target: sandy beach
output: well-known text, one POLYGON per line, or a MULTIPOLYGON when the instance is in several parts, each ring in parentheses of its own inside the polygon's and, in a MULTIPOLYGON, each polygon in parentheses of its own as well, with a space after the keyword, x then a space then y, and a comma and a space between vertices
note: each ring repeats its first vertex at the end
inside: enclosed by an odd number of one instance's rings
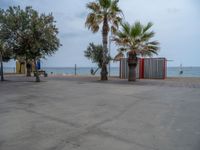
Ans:
POLYGON ((0 82, 0 150, 97 150, 200 150, 200 78, 169 78, 165 80, 141 80, 131 83, 126 80, 121 80, 115 77, 110 78, 109 81, 101 82, 98 77, 70 76, 50 76, 47 78, 42 78, 42 82, 38 83, 33 82, 35 78, 27 78, 20 76, 6 75, 7 82, 0 82))

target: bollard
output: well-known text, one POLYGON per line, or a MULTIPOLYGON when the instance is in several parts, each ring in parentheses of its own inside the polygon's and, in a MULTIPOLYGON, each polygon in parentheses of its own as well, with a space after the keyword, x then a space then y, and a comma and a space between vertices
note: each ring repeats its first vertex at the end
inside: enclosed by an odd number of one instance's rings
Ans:
POLYGON ((77 67, 75 63, 75 69, 74 67, 75 71, 76 72, 74 72, 76 77, 77 73, 77 67))

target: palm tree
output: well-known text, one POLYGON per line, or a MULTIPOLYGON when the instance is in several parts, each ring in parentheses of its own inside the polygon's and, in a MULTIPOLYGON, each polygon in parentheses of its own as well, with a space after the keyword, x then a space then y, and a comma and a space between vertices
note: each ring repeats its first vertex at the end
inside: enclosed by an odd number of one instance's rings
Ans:
POLYGON ((122 23, 122 30, 117 32, 116 35, 113 40, 114 40, 117 45, 120 46, 120 52, 127 52, 128 50, 128 55, 129 75, 129 81, 135 81, 136 79, 136 69, 138 62, 138 56, 147 56, 151 57, 153 54, 157 54, 157 52, 159 49, 159 43, 156 41, 149 41, 154 37, 155 33, 153 31, 149 31, 153 25, 150 21, 147 25, 143 25, 139 22, 135 22, 135 24, 131 25, 128 23, 122 23))
POLYGON ((97 64, 98 66, 98 68, 102 68, 102 63, 103 59, 102 61, 103 55, 102 57, 103 53, 103 46, 101 45, 96 45, 93 43, 89 43, 89 47, 88 45, 87 50, 84 51, 84 53, 85 57, 89 59, 90 60, 92 60, 92 62, 97 64))
POLYGON ((103 53, 103 57, 101 75, 101 80, 107 80, 107 73, 108 75, 107 68, 107 63, 108 47, 107 48, 108 42, 108 34, 111 29, 112 34, 113 32, 114 34, 117 30, 121 21, 122 20, 120 16, 122 13, 121 9, 118 6, 118 0, 98 0, 94 2, 89 2, 86 7, 90 10, 90 12, 87 17, 86 20, 85 24, 87 28, 91 30, 94 33, 98 32, 100 28, 101 24, 102 26, 102 31, 103 53))
MULTIPOLYGON (((85 51, 84 52, 85 57, 92 61, 92 62, 97 64, 98 66, 97 70, 93 73, 95 74, 99 69, 103 68, 102 67, 103 58, 102 60, 103 57, 103 46, 101 45, 96 45, 93 43, 89 43, 89 45, 85 51)), ((109 56, 107 56, 106 60, 108 61, 107 64, 112 58, 109 56)))

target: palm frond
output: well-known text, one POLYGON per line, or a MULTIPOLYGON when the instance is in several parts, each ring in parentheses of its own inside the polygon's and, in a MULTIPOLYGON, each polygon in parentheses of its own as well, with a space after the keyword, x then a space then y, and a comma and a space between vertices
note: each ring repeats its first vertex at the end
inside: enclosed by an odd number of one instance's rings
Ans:
POLYGON ((89 2, 86 6, 86 7, 94 12, 100 12, 100 5, 98 3, 94 2, 89 2))
POLYGON ((141 38, 142 41, 147 41, 155 36, 155 32, 151 31, 151 32, 146 33, 148 32, 143 33, 142 37, 141 38))
POLYGON ((127 35, 131 34, 130 33, 131 27, 129 23, 127 22, 125 23, 123 23, 122 26, 122 32, 126 34, 127 35))
POLYGON ((142 32, 143 27, 140 22, 136 22, 132 27, 130 27, 131 32, 130 30, 130 36, 134 38, 136 38, 140 36, 142 32))
POLYGON ((116 50, 120 53, 121 52, 122 53, 127 51, 127 48, 123 47, 121 47, 116 50))
POLYGON ((161 44, 157 41, 152 41, 147 43, 148 45, 159 46, 161 44))
POLYGON ((122 13, 122 11, 118 6, 118 4, 119 0, 113 0, 111 3, 111 11, 114 12, 118 13, 118 14, 122 13))
POLYGON ((99 28, 100 17, 98 16, 94 13, 90 13, 90 15, 89 13, 86 19, 85 26, 89 28, 87 29, 91 29, 93 33, 94 33, 98 32, 99 28))
POLYGON ((127 51, 131 51, 138 55, 147 56, 152 56, 153 54, 157 54, 159 49, 159 42, 155 41, 150 41, 150 39, 154 37, 155 33, 153 31, 147 32, 151 27, 153 25, 152 23, 148 23, 148 24, 144 26, 139 22, 135 22, 132 26, 128 23, 122 23, 122 29, 115 34, 114 40, 117 45, 124 48, 127 51))
POLYGON ((117 4, 118 2, 118 0, 98 0, 95 2, 91 2, 86 5, 86 6, 90 11, 86 19, 85 26, 94 33, 98 31, 103 22, 104 18, 106 17, 107 20, 109 25, 107 29, 108 33, 111 27, 112 32, 115 33, 118 29, 122 19, 121 20, 120 13, 122 12, 119 8, 117 4))
POLYGON ((112 2, 111 0, 98 0, 100 5, 103 9, 107 9, 111 6, 112 2))
POLYGON ((114 57, 114 61, 120 61, 121 58, 124 58, 124 55, 122 51, 118 51, 120 52, 114 57))
POLYGON ((115 34, 117 31, 117 27, 113 26, 111 26, 111 32, 115 34))
POLYGON ((151 23, 150 21, 145 27, 144 25, 143 32, 144 32, 148 31, 153 25, 152 21, 151 23))

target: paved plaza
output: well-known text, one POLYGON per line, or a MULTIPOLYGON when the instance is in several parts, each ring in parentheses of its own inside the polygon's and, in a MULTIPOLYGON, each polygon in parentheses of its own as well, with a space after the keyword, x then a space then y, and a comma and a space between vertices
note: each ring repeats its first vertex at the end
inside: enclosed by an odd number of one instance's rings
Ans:
POLYGON ((34 78, 14 77, 8 77, 6 82, 0 82, 0 150, 200 150, 200 78, 173 78, 165 80, 139 80, 134 83, 130 83, 125 80, 120 80, 112 77, 109 81, 103 82, 99 81, 98 78, 84 77, 55 77, 43 78, 41 83, 32 82, 34 78))

